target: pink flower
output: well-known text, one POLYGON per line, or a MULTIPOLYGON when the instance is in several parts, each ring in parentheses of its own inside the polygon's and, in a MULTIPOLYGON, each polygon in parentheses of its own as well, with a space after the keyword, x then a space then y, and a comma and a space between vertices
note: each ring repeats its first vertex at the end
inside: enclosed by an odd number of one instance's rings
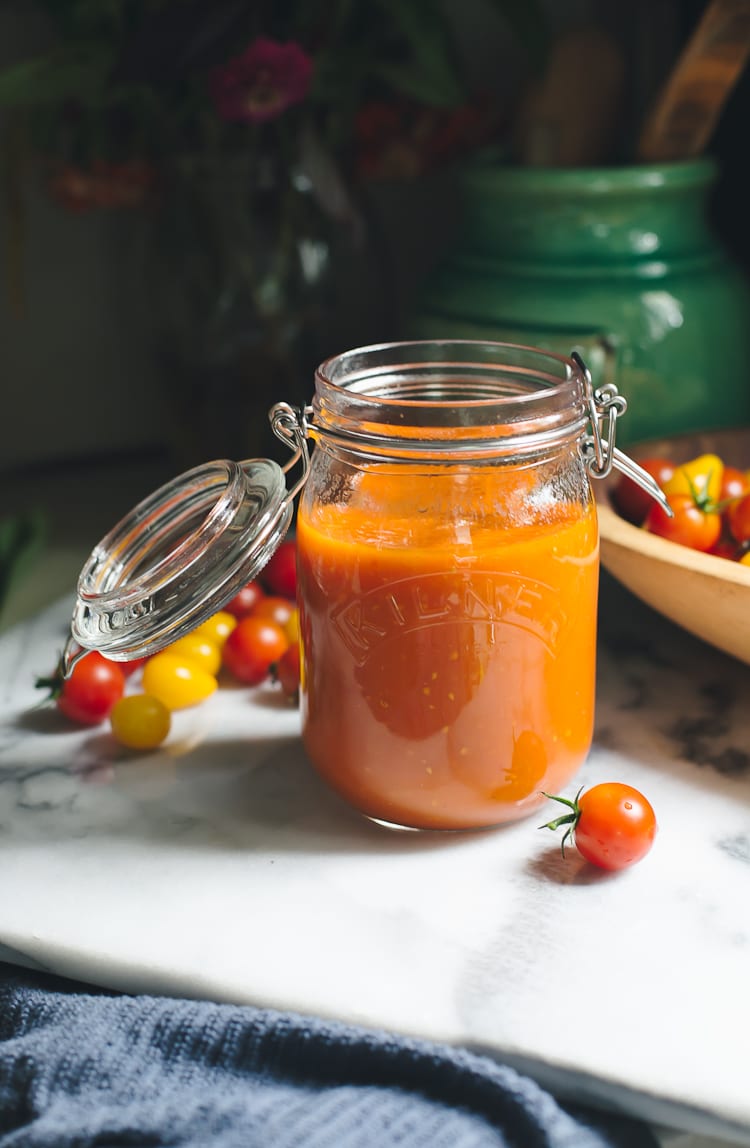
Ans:
POLYGON ((300 45, 294 42, 283 43, 259 37, 241 54, 214 71, 209 78, 211 96, 218 114, 225 120, 261 122, 277 117, 289 106, 304 99, 310 87, 313 68, 312 60, 300 45))

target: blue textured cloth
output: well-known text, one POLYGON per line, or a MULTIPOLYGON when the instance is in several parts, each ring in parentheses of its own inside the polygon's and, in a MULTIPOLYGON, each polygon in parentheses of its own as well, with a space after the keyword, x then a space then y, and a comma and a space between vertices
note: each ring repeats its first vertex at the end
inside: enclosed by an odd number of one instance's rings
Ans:
POLYGON ((537 1084, 489 1058, 425 1042, 267 1010, 174 999, 114 994, 0 964, 0 1148, 110 1148, 127 1145, 209 1148, 537 1148, 656 1148, 649 1130, 635 1122, 579 1110, 567 1111, 537 1084))

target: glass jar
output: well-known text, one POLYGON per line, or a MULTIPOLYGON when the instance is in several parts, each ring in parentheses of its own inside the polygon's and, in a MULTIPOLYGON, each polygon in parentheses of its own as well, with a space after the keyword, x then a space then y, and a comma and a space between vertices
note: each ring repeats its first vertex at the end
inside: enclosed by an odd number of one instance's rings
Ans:
POLYGON ((82 572, 62 667, 66 674, 88 648, 119 661, 153 654, 199 625, 259 572, 287 531, 296 494, 303 490, 297 521, 298 595, 300 612, 302 737, 311 761, 328 783, 366 816, 394 826, 424 829, 463 829, 495 825, 533 812, 544 791, 563 790, 590 750, 594 712, 598 533, 589 475, 604 477, 614 464, 660 498, 655 482, 615 448, 615 421, 626 405, 613 387, 595 389, 581 360, 509 344, 438 341, 365 347, 330 359, 317 370, 313 405, 302 412, 280 402, 270 412, 274 432, 294 450, 286 472, 300 459, 303 471, 289 490, 284 471, 272 460, 216 461, 186 472, 143 501, 96 546, 82 572))
POLYGON ((582 381, 569 360, 527 349, 484 343, 435 343, 377 347, 332 358, 317 370, 312 424, 316 447, 298 512, 297 535, 303 664, 302 725, 305 749, 318 771, 345 799, 371 818, 408 828, 457 829, 493 825, 525 815, 540 803, 540 790, 562 790, 589 753, 594 713, 598 538, 595 508, 580 442, 588 414, 582 381))

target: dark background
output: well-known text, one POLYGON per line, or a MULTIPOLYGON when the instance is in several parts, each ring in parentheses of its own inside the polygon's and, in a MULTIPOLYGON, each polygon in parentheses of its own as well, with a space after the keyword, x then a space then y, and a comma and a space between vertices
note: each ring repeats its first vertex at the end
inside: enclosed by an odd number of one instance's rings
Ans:
MULTIPOLYGON (((3 509, 13 508, 26 481, 48 481, 93 459, 162 460, 169 437, 169 409, 159 401, 159 379, 148 350, 141 260, 144 232, 137 215, 111 213, 72 216, 50 201, 31 171, 23 174, 25 224, 22 235, 11 225, 7 205, 8 172, 2 171, 4 209, 0 215, 0 264, 4 269, 0 293, 0 469, 3 509), (22 309, 13 297, 6 268, 21 252, 24 296, 22 309)), ((346 308, 339 316, 332 349, 409 334, 404 320, 419 284, 456 236, 460 210, 452 174, 446 171, 415 181, 377 184, 369 192, 390 269, 386 290, 390 307, 383 308, 383 282, 368 267, 355 264, 347 269, 346 308)), ((548 25, 552 34, 593 20, 615 35, 631 79, 621 127, 623 141, 632 140, 646 110, 705 6, 701 0, 547 0, 548 25)), ((730 100, 710 147, 720 164, 720 178, 711 204, 715 225, 734 257, 750 268, 750 229, 747 214, 750 186, 746 156, 750 110, 750 74, 745 74, 730 100)), ((479 86, 488 87, 510 116, 523 80, 516 47, 500 17, 481 0, 451 3, 457 38, 479 86)), ((25 3, 0 11, 0 65, 44 42, 46 33, 25 3)))

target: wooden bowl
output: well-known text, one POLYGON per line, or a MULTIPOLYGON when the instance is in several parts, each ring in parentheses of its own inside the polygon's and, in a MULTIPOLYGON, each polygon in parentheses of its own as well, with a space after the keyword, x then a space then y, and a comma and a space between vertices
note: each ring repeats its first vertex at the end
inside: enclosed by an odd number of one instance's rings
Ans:
MULTIPOLYGON (((619 581, 647 604, 698 637, 750 665, 750 567, 722 558, 698 552, 661 538, 627 522, 616 513, 610 502, 610 494, 618 478, 616 471, 605 482, 595 483, 599 518, 602 565, 619 581)), ((625 447, 633 458, 664 457, 680 463, 704 453, 716 453, 729 465, 750 469, 750 428, 678 436, 625 447)))

